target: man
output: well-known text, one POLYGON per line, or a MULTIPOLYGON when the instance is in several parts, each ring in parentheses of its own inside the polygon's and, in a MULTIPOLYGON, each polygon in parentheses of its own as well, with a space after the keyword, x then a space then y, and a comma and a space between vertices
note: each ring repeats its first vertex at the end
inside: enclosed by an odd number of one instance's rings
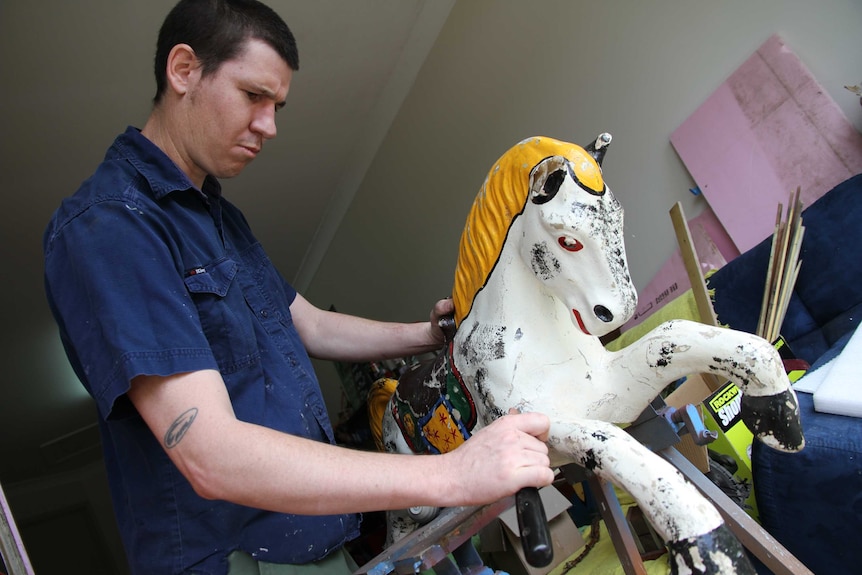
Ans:
POLYGON ((453 311, 448 299, 435 305, 430 322, 407 324, 377 322, 319 310, 294 291, 274 269, 239 211, 222 197, 217 179, 237 176, 276 133, 275 112, 283 106, 298 60, 294 39, 285 23, 270 9, 254 0, 182 0, 168 15, 160 31, 156 57, 157 95, 152 113, 141 131, 131 127, 117 138, 94 175, 58 209, 45 233, 46 289, 71 364, 96 401, 117 520, 134 573, 236 573, 266 565, 314 565, 328 573, 349 571, 340 547, 358 533, 358 512, 422 505, 449 506, 489 503, 527 486, 544 486, 553 480, 545 443, 548 419, 540 414, 507 415, 478 433, 461 448, 441 456, 407 456, 361 452, 336 447, 309 356, 350 361, 409 355, 439 347, 444 339, 436 319, 453 311))

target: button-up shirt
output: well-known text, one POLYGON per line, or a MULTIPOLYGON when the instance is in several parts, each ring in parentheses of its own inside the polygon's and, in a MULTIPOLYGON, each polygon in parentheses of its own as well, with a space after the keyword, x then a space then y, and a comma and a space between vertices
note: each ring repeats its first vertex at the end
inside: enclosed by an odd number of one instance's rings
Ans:
POLYGON ((116 138, 98 169, 55 213, 44 235, 46 286, 49 303, 73 369, 98 405, 105 461, 118 523, 133 573, 227 573, 226 555, 238 548, 265 562, 300 564, 319 559, 358 534, 357 515, 307 516, 274 513, 199 497, 172 462, 126 396, 132 378, 144 374, 162 376, 216 368, 224 379, 237 419, 332 444, 333 434, 313 367, 293 323, 289 307, 297 293, 276 271, 239 210, 222 197, 218 181, 208 176, 201 190, 156 146, 132 127, 116 138))

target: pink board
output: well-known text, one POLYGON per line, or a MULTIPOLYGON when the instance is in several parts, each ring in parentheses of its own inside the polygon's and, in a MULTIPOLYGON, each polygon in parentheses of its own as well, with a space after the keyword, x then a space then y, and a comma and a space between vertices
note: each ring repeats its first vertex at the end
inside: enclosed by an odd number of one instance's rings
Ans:
MULTIPOLYGON (((639 293, 638 304, 635 316, 621 328, 623 332, 639 324, 662 307, 687 291, 691 285, 680 253, 678 249, 666 262, 650 283, 639 293)), ((712 270, 720 269, 724 264, 740 254, 711 210, 707 206, 700 215, 688 221, 690 235, 701 266, 701 272, 704 276, 712 270)), ((671 225, 670 216, 667 224, 671 225)), ((697 320, 698 318, 683 318, 697 320)))
POLYGON ((862 137, 796 56, 778 36, 772 36, 708 98, 671 136, 671 142, 721 223, 740 252, 745 252, 773 233, 778 203, 787 207, 791 192, 800 186, 802 203, 807 206, 839 183, 862 171, 862 137))

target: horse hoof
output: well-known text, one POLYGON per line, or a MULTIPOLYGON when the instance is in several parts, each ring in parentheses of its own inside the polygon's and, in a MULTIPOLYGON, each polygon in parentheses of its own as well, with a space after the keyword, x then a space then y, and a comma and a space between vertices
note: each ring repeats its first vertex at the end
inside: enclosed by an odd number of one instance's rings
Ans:
POLYGON ((755 437, 767 445, 781 451, 788 452, 798 452, 804 447, 804 436, 799 414, 799 408, 796 396, 792 390, 785 390, 774 395, 760 396, 743 395, 741 409, 743 421, 755 437))
POLYGON ((670 555, 669 562, 672 575, 756 575, 756 571, 750 561, 742 545, 724 523, 710 532, 697 537, 668 543, 670 555))

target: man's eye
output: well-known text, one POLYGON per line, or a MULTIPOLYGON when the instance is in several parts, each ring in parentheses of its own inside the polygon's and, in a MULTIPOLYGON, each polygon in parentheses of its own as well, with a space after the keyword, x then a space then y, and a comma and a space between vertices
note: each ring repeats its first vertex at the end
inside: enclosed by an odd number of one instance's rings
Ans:
POLYGON ((261 96, 262 95, 253 92, 247 91, 246 92, 247 96, 251 101, 255 102, 259 100, 261 96))

